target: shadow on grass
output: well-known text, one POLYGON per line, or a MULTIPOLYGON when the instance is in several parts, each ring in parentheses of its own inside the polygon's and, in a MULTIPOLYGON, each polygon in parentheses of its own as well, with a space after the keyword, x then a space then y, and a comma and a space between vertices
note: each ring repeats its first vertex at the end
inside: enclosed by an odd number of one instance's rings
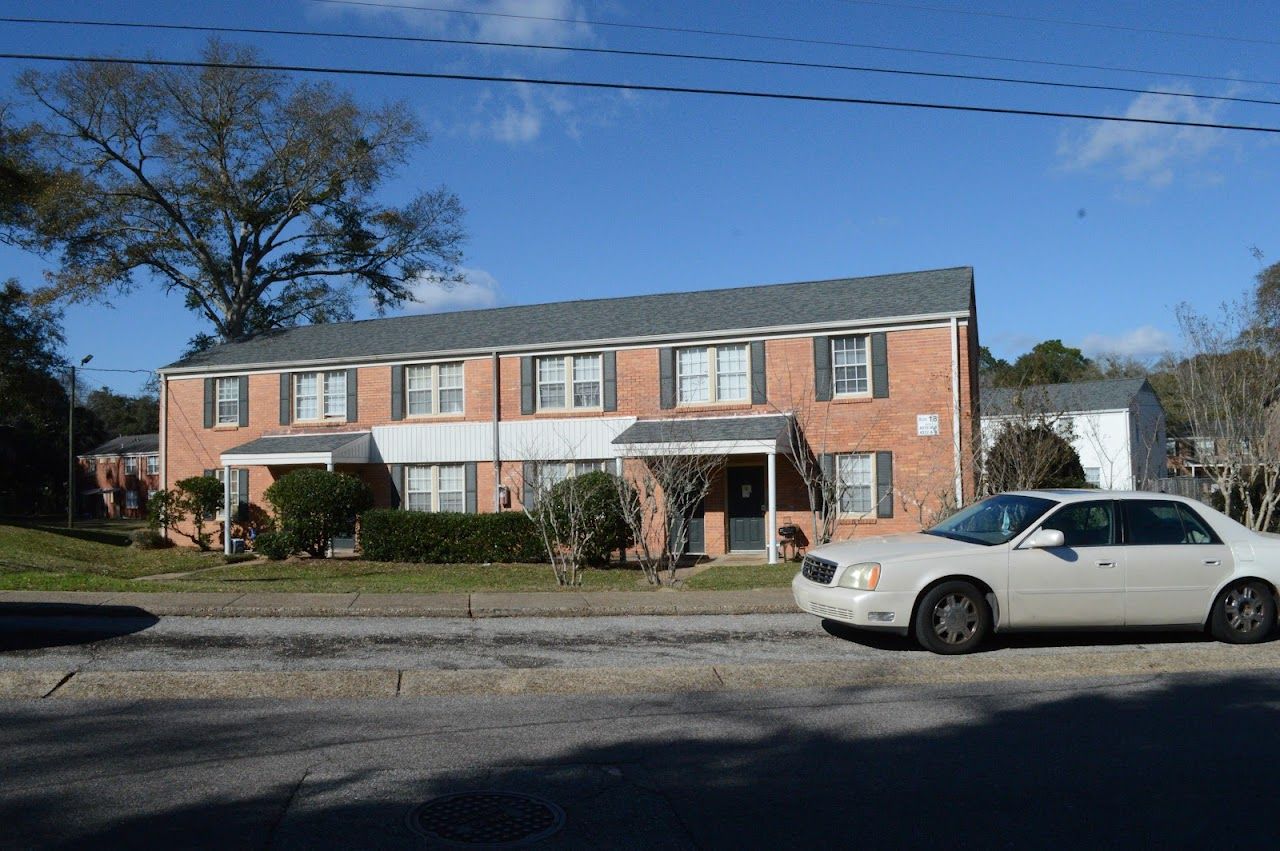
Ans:
POLYGON ((119 547, 126 547, 130 545, 129 533, 138 527, 132 527, 116 530, 97 528, 68 528, 54 525, 32 524, 14 524, 44 532, 70 538, 119 547))
POLYGON ((160 618, 143 609, 132 606, 99 606, 82 604, 5 602, 0 604, 0 653, 5 652, 87 644, 140 632, 155 625, 160 618))

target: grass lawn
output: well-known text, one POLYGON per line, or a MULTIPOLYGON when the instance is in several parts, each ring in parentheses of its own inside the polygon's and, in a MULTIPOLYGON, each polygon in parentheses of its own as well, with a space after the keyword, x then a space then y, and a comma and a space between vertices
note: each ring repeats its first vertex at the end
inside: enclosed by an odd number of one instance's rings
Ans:
POLYGON ((760 564, 716 565, 691 577, 685 582, 684 587, 690 590, 744 590, 789 587, 799 567, 798 563, 783 563, 775 565, 760 564))

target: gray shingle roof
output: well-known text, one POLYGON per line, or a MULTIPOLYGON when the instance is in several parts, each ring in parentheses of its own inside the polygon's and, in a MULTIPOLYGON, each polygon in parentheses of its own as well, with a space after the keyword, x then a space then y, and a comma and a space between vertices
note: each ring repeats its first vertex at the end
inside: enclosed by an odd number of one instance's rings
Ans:
POLYGON ((121 436, 108 441, 81 456, 80 457, 110 455, 139 454, 159 453, 159 433, 121 436))
POLYGON ((1145 378, 1131 378, 1030 386, 1023 388, 995 388, 981 391, 981 413, 985 416, 996 416, 1025 413, 1112 410, 1127 408, 1133 399, 1148 383, 1145 378))
POLYGON ((621 445, 628 445, 652 443, 682 443, 710 441, 714 442, 748 440, 774 440, 780 437, 788 425, 788 418, 782 415, 772 416, 752 416, 638 421, 618 435, 611 443, 621 445))
POLYGON ((368 436, 369 432, 328 434, 268 436, 262 437, 223 452, 224 455, 269 454, 314 453, 332 452, 368 436))
POLYGON ((169 365, 166 369, 198 369, 342 359, 373 359, 437 353, 503 350, 671 335, 691 335, 713 332, 948 313, 968 312, 974 273, 970 266, 946 269, 857 278, 563 302, 378 319, 300 327, 271 332, 245 342, 224 344, 169 365))

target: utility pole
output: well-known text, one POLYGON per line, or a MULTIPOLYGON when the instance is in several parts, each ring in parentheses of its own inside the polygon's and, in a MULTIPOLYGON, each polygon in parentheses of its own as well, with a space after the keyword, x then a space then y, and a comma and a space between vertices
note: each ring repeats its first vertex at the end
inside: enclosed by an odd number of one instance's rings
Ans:
MULTIPOLYGON (((76 401, 76 364, 71 364, 70 369, 70 381, 68 423, 68 441, 67 512, 67 527, 72 529, 74 522, 75 490, 74 416, 76 401)), ((93 355, 89 354, 82 358, 79 365, 83 366, 92 360, 93 355)))

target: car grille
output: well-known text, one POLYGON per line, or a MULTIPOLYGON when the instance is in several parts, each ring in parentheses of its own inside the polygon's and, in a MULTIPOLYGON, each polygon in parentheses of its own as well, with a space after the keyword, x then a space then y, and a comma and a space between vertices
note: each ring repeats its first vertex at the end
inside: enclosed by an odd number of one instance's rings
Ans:
POLYGON ((809 612, 815 615, 852 622, 856 620, 856 615, 854 611, 847 609, 810 602, 807 606, 809 612))
POLYGON ((807 554, 802 561, 802 574, 808 580, 825 585, 831 584, 837 565, 833 562, 807 554))

